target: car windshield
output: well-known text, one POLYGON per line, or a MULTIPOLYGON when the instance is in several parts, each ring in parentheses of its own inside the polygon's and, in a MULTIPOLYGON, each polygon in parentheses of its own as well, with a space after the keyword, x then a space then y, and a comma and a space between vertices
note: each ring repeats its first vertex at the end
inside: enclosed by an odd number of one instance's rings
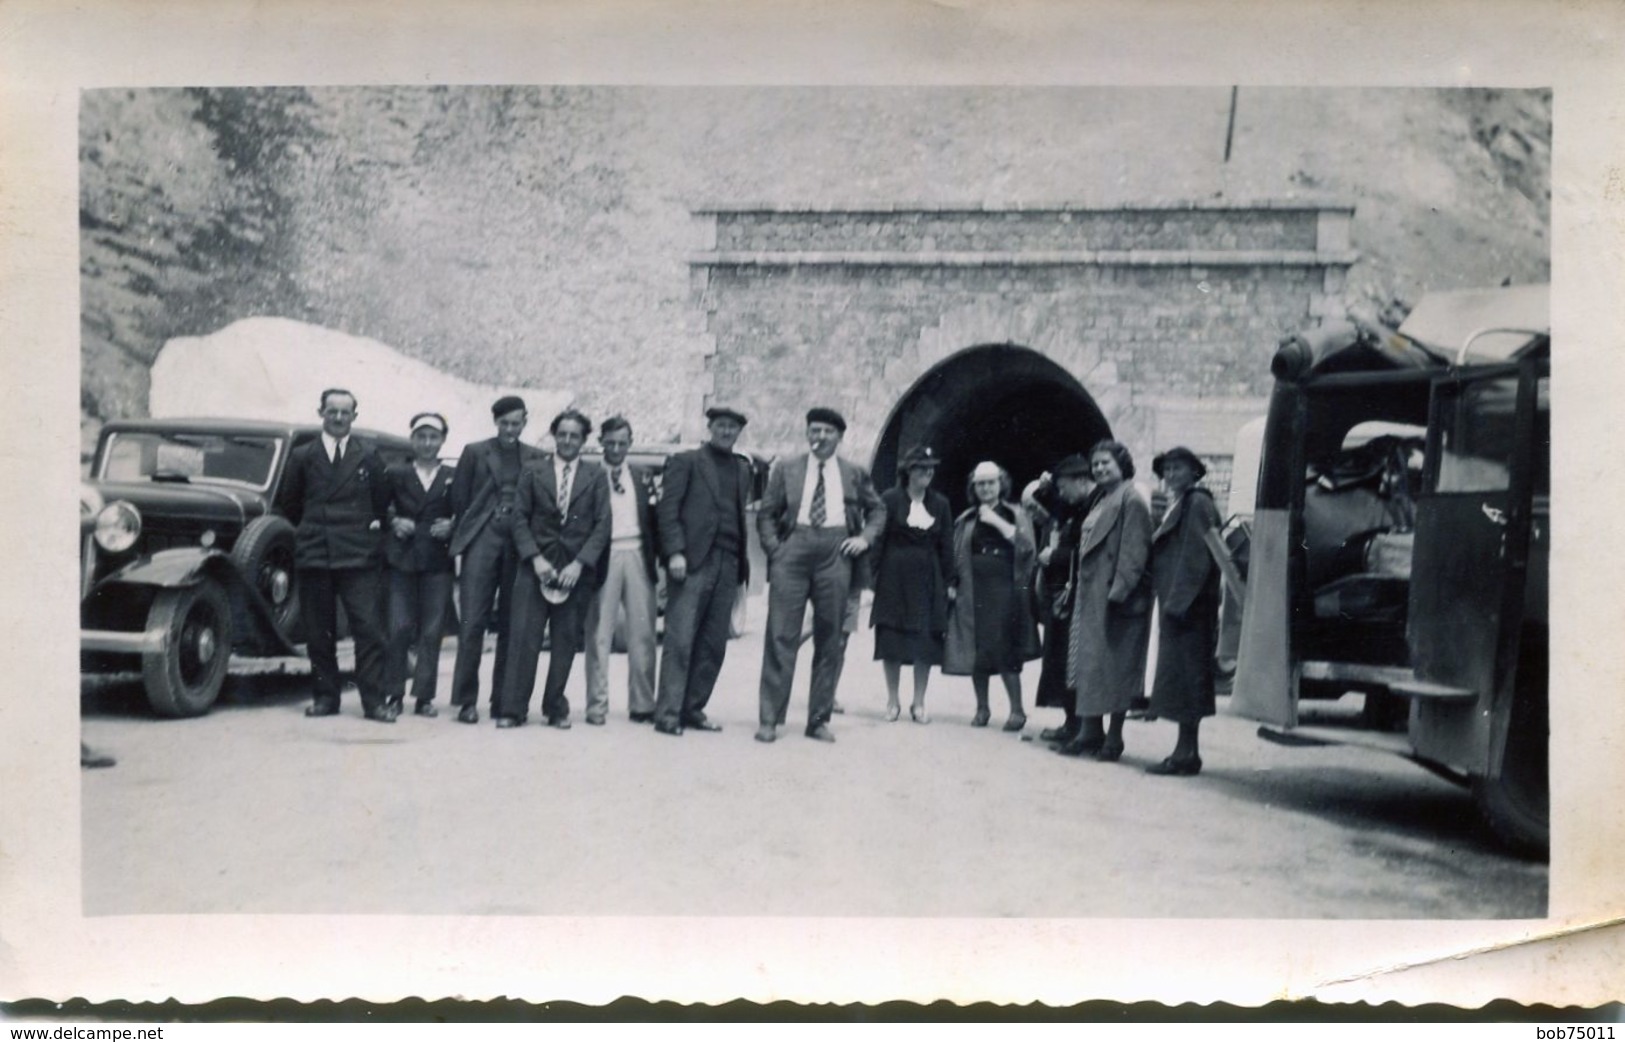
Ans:
POLYGON ((103 451, 99 478, 115 481, 138 481, 145 480, 243 485, 263 490, 269 485, 278 454, 280 440, 272 436, 140 431, 119 431, 109 436, 103 451))

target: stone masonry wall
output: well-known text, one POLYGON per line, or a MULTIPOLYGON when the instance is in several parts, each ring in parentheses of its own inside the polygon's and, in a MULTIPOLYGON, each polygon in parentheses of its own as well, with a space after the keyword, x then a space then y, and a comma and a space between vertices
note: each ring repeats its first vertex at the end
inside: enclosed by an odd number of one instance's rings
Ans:
POLYGON ((1221 464, 1231 455, 1235 429, 1265 408, 1269 358, 1282 335, 1319 321, 1349 265, 1347 207, 1299 205, 1214 208, 1184 205, 1105 211, 1068 208, 819 211, 763 208, 697 214, 703 250, 691 258, 695 309, 714 348, 693 380, 704 403, 727 402, 751 415, 750 446, 770 454, 800 449, 805 407, 823 402, 841 409, 850 421, 845 450, 856 460, 868 458, 895 403, 933 366, 961 350, 992 343, 1023 345, 1048 356, 1081 381, 1119 437, 1148 465, 1152 452, 1181 442, 1221 464))

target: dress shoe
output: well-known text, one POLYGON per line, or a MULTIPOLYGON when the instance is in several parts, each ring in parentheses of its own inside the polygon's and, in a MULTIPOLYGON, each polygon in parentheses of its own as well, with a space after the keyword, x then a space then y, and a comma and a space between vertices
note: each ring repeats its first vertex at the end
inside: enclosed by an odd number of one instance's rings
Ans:
POLYGON ((606 722, 605 716, 600 714, 587 714, 585 720, 588 725, 595 726, 604 726, 606 722))
POLYGON ((396 722, 397 716, 391 704, 385 703, 363 711, 364 718, 375 722, 392 723, 396 722))
POLYGON ((841 705, 837 700, 831 703, 831 712, 835 714, 844 714, 845 712, 844 706, 841 705))
POLYGON ((568 717, 562 716, 552 717, 547 719, 547 726, 561 730, 566 730, 571 729, 572 725, 568 717))
POLYGON ((900 718, 901 712, 901 708, 899 704, 894 703, 888 705, 885 712, 885 719, 889 722, 895 722, 900 718))
POLYGON ((116 759, 111 755, 95 750, 81 743, 81 768, 108 768, 116 765, 116 759))
POLYGON ((918 724, 928 724, 930 719, 923 706, 911 706, 909 711, 911 720, 918 724))
POLYGON ((438 716, 438 711, 432 703, 425 701, 418 701, 415 706, 414 710, 414 714, 418 716, 432 718, 438 716))
POLYGON ((1150 765, 1145 768, 1146 773, 1156 775, 1179 776, 1194 776, 1200 773, 1202 762, 1199 757, 1179 758, 1171 756, 1158 763, 1150 765))
POLYGON ((1062 726, 1044 729, 1039 736, 1039 740, 1049 742, 1057 742, 1064 743, 1076 738, 1079 730, 1075 727, 1069 727, 1064 724, 1062 726))
POLYGON ((523 719, 509 716, 498 716, 494 718, 495 722, 495 726, 499 729, 509 729, 516 728, 522 725, 523 719))
POLYGON ((683 726, 687 729, 709 732, 720 732, 723 728, 702 715, 688 717, 683 722, 683 726))
POLYGON ((820 742, 833 743, 835 738, 826 725, 820 724, 811 728, 806 731, 806 736, 820 742))
POLYGON ((318 717, 335 716, 340 712, 337 703, 318 701, 305 709, 304 713, 305 717, 318 717))
POLYGON ((684 730, 682 726, 678 723, 656 720, 654 723, 654 729, 659 733, 674 736, 681 736, 684 730))
POLYGON ((1135 709, 1127 712, 1126 719, 1136 721, 1142 721, 1151 722, 1155 721, 1159 718, 1147 709, 1135 709))
POLYGON ((1120 759, 1124 751, 1124 744, 1120 741, 1114 742, 1107 739, 1093 755, 1096 760, 1102 762, 1114 762, 1120 759))
POLYGON ((456 718, 458 722, 465 724, 477 724, 480 718, 477 707, 473 705, 465 705, 460 708, 456 718))
POLYGON ((777 735, 775 725, 762 725, 756 732, 754 737, 757 742, 770 743, 776 741, 777 735))
POLYGON ((654 719, 654 712, 640 712, 634 711, 629 714, 629 719, 635 723, 651 723, 654 719))
POLYGON ((1006 732, 1019 732, 1025 728, 1026 718, 1024 714, 1017 713, 1010 716, 1003 726, 1002 730, 1006 732))
POLYGON ((990 710, 986 707, 979 707, 976 711, 971 721, 970 726, 979 728, 987 726, 990 720, 990 710))
POLYGON ((1079 735, 1061 745, 1054 750, 1061 755, 1074 756, 1092 755, 1099 752, 1104 744, 1104 737, 1087 737, 1079 735))
POLYGON ((402 714, 404 710, 404 697, 392 697, 387 699, 384 704, 398 716, 402 714))

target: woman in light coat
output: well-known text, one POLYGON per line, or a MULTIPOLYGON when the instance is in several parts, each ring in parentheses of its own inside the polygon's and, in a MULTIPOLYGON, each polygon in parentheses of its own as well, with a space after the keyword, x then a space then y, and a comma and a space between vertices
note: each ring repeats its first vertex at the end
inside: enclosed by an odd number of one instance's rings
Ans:
POLYGON ((1084 721, 1078 737, 1058 750, 1071 755, 1089 754, 1102 761, 1115 761, 1123 755, 1123 724, 1132 700, 1143 695, 1151 619, 1152 589, 1150 562, 1152 527, 1148 505, 1133 486, 1134 464, 1128 449, 1116 441, 1101 441, 1090 450, 1091 473, 1097 485, 1093 507, 1083 521, 1073 585, 1073 610, 1068 675, 1077 698, 1077 715, 1084 721), (1102 723, 1109 716, 1109 731, 1102 723))

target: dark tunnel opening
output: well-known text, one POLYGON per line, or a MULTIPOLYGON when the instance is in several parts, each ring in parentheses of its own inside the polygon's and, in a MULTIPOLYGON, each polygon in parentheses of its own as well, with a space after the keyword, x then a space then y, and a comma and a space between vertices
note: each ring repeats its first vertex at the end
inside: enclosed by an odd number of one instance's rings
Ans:
POLYGON ((966 481, 971 470, 982 460, 994 460, 1011 472, 1015 492, 1066 454, 1085 451, 1098 440, 1112 436, 1109 426, 1091 396, 1071 374, 1040 353, 1013 345, 988 345, 967 350, 937 365, 914 383, 894 407, 878 441, 872 463, 877 485, 883 489, 896 484, 896 463, 911 446, 928 444, 943 457, 933 486, 948 497, 956 512, 966 506, 966 481))

